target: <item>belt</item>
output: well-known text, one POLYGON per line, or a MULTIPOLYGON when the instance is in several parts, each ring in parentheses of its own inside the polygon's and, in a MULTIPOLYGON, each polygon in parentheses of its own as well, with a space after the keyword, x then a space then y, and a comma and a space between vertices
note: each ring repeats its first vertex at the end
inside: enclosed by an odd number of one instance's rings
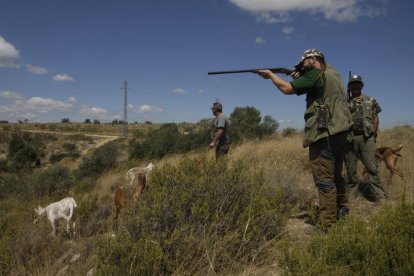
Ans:
POLYGON ((363 135, 364 133, 363 127, 354 127, 352 131, 353 131, 353 134, 357 136, 359 135, 363 135))

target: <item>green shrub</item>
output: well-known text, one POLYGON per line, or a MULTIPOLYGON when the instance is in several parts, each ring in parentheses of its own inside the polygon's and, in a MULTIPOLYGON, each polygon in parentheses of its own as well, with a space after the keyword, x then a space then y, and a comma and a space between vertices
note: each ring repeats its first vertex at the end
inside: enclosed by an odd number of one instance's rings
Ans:
POLYGON ((76 145, 72 143, 64 143, 62 146, 64 150, 68 151, 72 151, 76 149, 76 145))
POLYGON ((54 153, 49 156, 49 160, 52 164, 56 163, 60 161, 67 156, 68 156, 68 154, 63 152, 58 152, 60 153, 54 153))
POLYGON ((45 148, 44 142, 45 138, 50 137, 47 135, 36 134, 32 134, 25 132, 14 132, 9 143, 9 150, 7 158, 9 162, 9 169, 13 171, 17 171, 23 169, 31 169, 33 165, 40 166, 40 157, 42 154, 44 146, 45 148))
POLYGON ((297 275, 411 275, 414 270, 414 208, 412 204, 401 202, 396 207, 386 206, 381 209, 379 213, 369 220, 368 225, 362 218, 352 217, 347 221, 338 224, 325 236, 319 235, 310 240, 310 244, 284 247, 284 257, 280 261, 281 267, 287 267, 290 274, 297 275))
POLYGON ((111 215, 112 202, 107 200, 99 203, 97 195, 93 195, 85 196, 82 199, 77 201, 78 207, 76 210, 76 216, 79 223, 82 227, 78 228, 78 234, 84 237, 90 237, 102 233, 107 230, 105 218, 111 215))
POLYGON ((2 128, 4 131, 11 131, 12 130, 12 126, 8 125, 3 125, 2 128))
POLYGON ((114 168, 117 163, 118 150, 118 146, 116 142, 112 141, 94 150, 92 154, 84 158, 77 171, 76 174, 78 178, 85 177, 96 177, 107 171, 112 168, 114 168))
POLYGON ((15 197, 22 199, 27 199, 30 195, 28 183, 30 176, 30 174, 20 173, 18 174, 7 174, 4 176, 0 176, 0 199, 15 197))
POLYGON ((32 194, 37 197, 44 196, 51 196, 62 195, 66 194, 73 185, 74 181, 73 177, 68 168, 60 166, 55 166, 45 170, 35 171, 32 176, 30 186, 32 190, 32 194))
POLYGON ((260 173, 249 175, 243 163, 237 163, 230 167, 223 163, 186 159, 176 166, 165 165, 162 170, 153 172, 148 188, 143 194, 137 207, 132 209, 129 214, 125 216, 117 239, 110 241, 104 238, 98 241, 97 258, 98 273, 105 275, 151 275, 212 273, 211 268, 215 273, 238 272, 237 268, 248 263, 254 262, 254 258, 268 242, 281 234, 286 216, 287 207, 284 203, 284 192, 265 182, 260 173))
POLYGON ((11 163, 10 168, 13 170, 20 170, 24 168, 29 169, 31 168, 33 163, 37 162, 39 160, 36 152, 34 148, 29 145, 25 145, 24 147, 20 149, 15 153, 11 159, 11 163))
POLYGON ((137 136, 130 140, 129 145, 130 146, 129 159, 156 158, 161 158, 169 154, 178 153, 184 153, 208 145, 209 133, 201 123, 198 123, 193 129, 189 129, 185 134, 180 132, 177 124, 169 123, 168 124, 164 124, 159 128, 150 130, 145 136, 144 140, 137 136))
POLYGON ((294 128, 285 128, 284 130, 283 128, 282 135, 282 136, 286 137, 290 137, 296 134, 297 134, 297 130, 294 128))
POLYGON ((0 174, 1 172, 5 172, 9 169, 8 168, 7 160, 1 159, 0 160, 0 174))

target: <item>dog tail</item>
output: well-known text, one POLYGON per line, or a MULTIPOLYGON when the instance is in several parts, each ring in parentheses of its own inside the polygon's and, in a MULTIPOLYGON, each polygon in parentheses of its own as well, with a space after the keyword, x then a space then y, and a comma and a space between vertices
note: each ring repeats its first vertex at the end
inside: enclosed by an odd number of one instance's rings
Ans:
POLYGON ((400 155, 400 151, 403 147, 403 144, 400 144, 396 149, 395 148, 393 152, 399 157, 402 157, 401 153, 400 155))

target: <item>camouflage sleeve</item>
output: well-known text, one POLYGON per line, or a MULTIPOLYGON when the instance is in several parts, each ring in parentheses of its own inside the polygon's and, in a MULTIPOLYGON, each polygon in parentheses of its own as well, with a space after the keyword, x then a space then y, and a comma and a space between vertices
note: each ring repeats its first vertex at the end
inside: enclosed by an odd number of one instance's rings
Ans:
POLYGON ((373 107, 372 107, 374 114, 379 114, 382 110, 381 108, 375 99, 373 101, 373 107))

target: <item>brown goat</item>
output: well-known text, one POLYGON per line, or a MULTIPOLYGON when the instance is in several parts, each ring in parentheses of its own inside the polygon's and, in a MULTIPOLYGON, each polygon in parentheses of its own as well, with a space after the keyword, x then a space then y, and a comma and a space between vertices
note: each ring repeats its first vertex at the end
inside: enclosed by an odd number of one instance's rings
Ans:
POLYGON ((119 187, 116 191, 114 196, 113 217, 114 221, 116 221, 118 217, 121 210, 121 209, 125 209, 127 207, 132 203, 136 203, 138 200, 146 185, 146 176, 143 174, 139 173, 135 179, 133 185, 132 197, 130 193, 130 190, 122 187, 119 187))
POLYGON ((376 149, 376 157, 378 158, 379 162, 384 161, 386 165, 386 167, 390 172, 391 173, 390 177, 391 177, 395 174, 399 176, 403 179, 404 179, 403 174, 398 170, 397 170, 395 166, 398 158, 401 157, 400 151, 404 145, 400 144, 397 148, 385 147, 381 147, 376 149))

